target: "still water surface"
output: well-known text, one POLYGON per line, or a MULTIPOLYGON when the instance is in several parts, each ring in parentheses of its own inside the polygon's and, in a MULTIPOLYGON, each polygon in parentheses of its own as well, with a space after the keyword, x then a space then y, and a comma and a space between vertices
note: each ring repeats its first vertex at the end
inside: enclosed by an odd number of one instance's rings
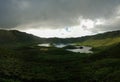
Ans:
MULTIPOLYGON (((73 45, 71 44, 73 46, 76 48, 72 49, 67 49, 65 50, 77 53, 93 53, 93 51, 91 51, 92 47, 86 46, 79 46, 73 45)), ((70 45, 70 44, 57 44, 53 44, 54 47, 59 48, 63 48, 69 45, 70 45)), ((52 45, 49 43, 45 43, 43 44, 38 44, 38 46, 46 47, 50 47, 52 45)))

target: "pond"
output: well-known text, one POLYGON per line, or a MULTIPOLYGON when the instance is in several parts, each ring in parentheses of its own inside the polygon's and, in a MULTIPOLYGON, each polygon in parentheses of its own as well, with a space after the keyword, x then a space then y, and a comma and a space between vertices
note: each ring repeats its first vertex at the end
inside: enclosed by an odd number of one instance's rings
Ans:
POLYGON ((86 46, 79 46, 71 44, 55 44, 45 43, 43 44, 38 44, 38 46, 45 47, 49 47, 53 46, 57 48, 64 48, 68 51, 74 52, 77 53, 93 53, 93 51, 91 51, 92 47, 86 46))
POLYGON ((65 50, 77 53, 93 53, 93 51, 91 51, 92 47, 84 46, 76 46, 76 49, 67 49, 65 50))
POLYGON ((48 43, 43 43, 45 44, 38 44, 38 46, 44 47, 48 47, 52 46, 48 43))
POLYGON ((49 47, 53 46, 57 48, 62 48, 68 45, 69 44, 52 44, 48 43, 44 43, 42 44, 38 44, 38 46, 45 47, 49 47))
POLYGON ((68 45, 69 44, 54 44, 54 47, 58 48, 62 48, 68 45))

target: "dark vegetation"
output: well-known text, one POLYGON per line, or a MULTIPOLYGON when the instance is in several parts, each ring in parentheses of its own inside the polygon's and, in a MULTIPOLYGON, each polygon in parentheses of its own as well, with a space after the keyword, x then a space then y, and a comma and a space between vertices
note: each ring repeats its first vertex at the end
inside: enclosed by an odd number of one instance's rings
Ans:
MULTIPOLYGON (((50 39, 50 44, 52 41, 57 43, 62 42, 64 43, 64 41, 70 43, 68 42, 73 42, 77 44, 78 45, 85 45, 92 46, 93 48, 94 53, 92 54, 86 54, 74 53, 67 51, 63 48, 59 49, 60 48, 50 47, 40 47, 36 46, 38 43, 47 42, 46 39, 39 38, 35 36, 17 31, 16 30, 12 31, 7 31, 4 30, 0 31, 0 82, 120 82, 120 35, 120 31, 110 32, 93 36, 84 37, 84 39, 78 38, 65 40, 57 39, 50 39), (71 40, 73 41, 68 41, 71 40)), ((70 48, 74 46, 68 46, 70 48)))

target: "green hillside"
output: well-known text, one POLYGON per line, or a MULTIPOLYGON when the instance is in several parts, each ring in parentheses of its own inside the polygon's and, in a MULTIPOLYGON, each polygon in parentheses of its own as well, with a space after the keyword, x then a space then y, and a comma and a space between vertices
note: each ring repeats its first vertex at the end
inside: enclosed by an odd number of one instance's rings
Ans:
POLYGON ((0 30, 0 44, 7 44, 5 43, 9 44, 10 42, 10 44, 15 43, 28 43, 26 42, 30 43, 31 42, 35 42, 41 40, 40 38, 30 34, 24 33, 26 32, 22 32, 15 30, 0 30))
POLYGON ((89 39, 83 42, 77 43, 80 45, 86 45, 94 47, 103 47, 107 46, 105 47, 110 46, 112 45, 120 42, 120 37, 115 37, 113 38, 108 38, 96 40, 97 39, 89 39))
MULTIPOLYGON (((100 53, 100 52, 110 48, 110 47, 114 47, 112 46, 116 45, 120 43, 120 31, 112 31, 114 32, 109 32, 95 35, 91 36, 84 37, 84 38, 88 38, 82 41, 78 42, 77 42, 74 44, 86 46, 90 46, 94 48, 92 49, 94 52, 95 53, 100 53)), ((115 53, 114 51, 113 53, 115 53)))
POLYGON ((119 82, 120 80, 120 31, 116 31, 110 32, 105 33, 92 36, 88 36, 80 38, 59 39, 58 38, 46 39, 39 38, 29 34, 24 33, 17 31, 7 31, 3 30, 3 31, 4 32, 0 31, 0 82, 119 82), (63 48, 59 49, 52 46, 50 47, 43 47, 37 46, 37 43, 46 42, 54 42, 54 39, 56 43, 60 43, 66 41, 65 43, 70 43, 70 42, 74 43, 78 45, 83 45, 92 46, 93 48, 94 53, 93 54, 75 53, 67 51, 63 48), (17 47, 11 46, 6 46, 2 47, 3 43, 7 44, 16 45, 21 45, 17 47))

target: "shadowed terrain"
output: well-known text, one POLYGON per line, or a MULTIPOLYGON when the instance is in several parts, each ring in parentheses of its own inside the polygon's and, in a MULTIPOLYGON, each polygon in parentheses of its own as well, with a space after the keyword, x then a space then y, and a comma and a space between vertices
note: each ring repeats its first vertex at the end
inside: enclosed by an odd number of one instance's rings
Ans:
POLYGON ((0 30, 0 82, 119 82, 120 80, 120 31, 116 31, 90 36, 83 37, 79 38, 67 38, 69 39, 52 38, 48 39, 42 38, 37 37, 30 34, 28 34, 14 30, 10 31, 2 30, 0 30), (66 47, 62 48, 57 48, 53 46, 47 47, 36 46, 40 43, 73 43, 77 45, 85 46, 89 46, 93 47, 92 50, 94 53, 89 54, 81 53, 76 53, 68 51, 65 51, 66 47))

